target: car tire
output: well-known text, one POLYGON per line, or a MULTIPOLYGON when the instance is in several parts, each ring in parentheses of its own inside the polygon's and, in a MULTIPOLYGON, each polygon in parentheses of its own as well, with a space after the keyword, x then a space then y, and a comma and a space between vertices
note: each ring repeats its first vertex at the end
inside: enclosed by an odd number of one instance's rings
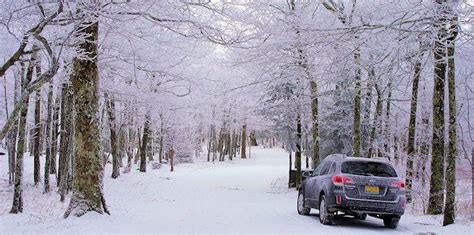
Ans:
POLYGON ((319 206, 319 219, 321 223, 321 224, 328 225, 332 224, 334 219, 334 215, 328 211, 328 209, 324 195, 322 195, 320 199, 319 206))
POLYGON ((383 218, 384 226, 388 228, 395 229, 396 229, 399 223, 400 218, 395 216, 388 216, 383 218))
POLYGON ((304 195, 302 191, 303 190, 299 190, 297 202, 297 210, 298 214, 303 215, 309 215, 310 213, 311 208, 307 207, 305 207, 304 202, 304 195))
POLYGON ((359 213, 354 216, 356 220, 357 219, 362 220, 366 220, 367 216, 367 214, 365 213, 359 213))

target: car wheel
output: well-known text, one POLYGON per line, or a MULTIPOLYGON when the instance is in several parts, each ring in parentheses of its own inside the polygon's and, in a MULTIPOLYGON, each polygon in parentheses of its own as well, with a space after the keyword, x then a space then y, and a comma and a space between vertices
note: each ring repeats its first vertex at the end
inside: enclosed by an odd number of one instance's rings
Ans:
POLYGON ((300 190, 298 195, 297 204, 297 208, 298 214, 303 215, 309 215, 310 211, 310 208, 306 207, 305 208, 304 201, 304 196, 302 190, 300 190))
POLYGON ((388 216, 383 218, 384 226, 388 228, 395 229, 396 229, 399 223, 400 218, 398 217, 392 216, 388 216))
POLYGON ((334 217, 334 215, 328 211, 326 202, 325 197, 326 196, 322 195, 320 200, 319 209, 319 218, 321 223, 325 225, 329 225, 333 223, 334 217))
POLYGON ((365 213, 360 213, 356 214, 355 218, 361 220, 366 220, 367 216, 367 214, 365 213))

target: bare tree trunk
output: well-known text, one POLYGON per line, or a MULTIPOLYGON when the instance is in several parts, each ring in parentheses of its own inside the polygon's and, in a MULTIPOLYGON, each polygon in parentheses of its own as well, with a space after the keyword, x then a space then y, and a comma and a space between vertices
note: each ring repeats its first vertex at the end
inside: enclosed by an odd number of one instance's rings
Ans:
POLYGON ((170 171, 173 172, 174 170, 174 159, 175 151, 173 147, 171 147, 168 152, 169 161, 170 165, 170 171))
POLYGON ((394 138, 394 145, 393 143, 394 149, 394 157, 395 165, 399 165, 400 160, 399 151, 399 136, 395 135, 394 138))
POLYGON ((388 92, 387 96, 386 105, 385 122, 384 133, 385 138, 384 147, 385 154, 388 159, 391 160, 391 152, 390 148, 392 147, 392 138, 391 127, 392 123, 391 112, 392 89, 392 83, 390 80, 387 85, 388 92))
MULTIPOLYGON (((11 138, 12 134, 11 133, 13 129, 16 137, 16 123, 12 128, 7 135, 6 140, 5 140, 8 156, 8 167, 9 185, 13 184, 14 178, 14 163, 12 166, 12 161, 14 158, 15 149, 14 147, 12 148, 13 142, 12 144, 11 138)), ((7 83, 6 76, 4 76, 4 92, 5 110, 6 116, 8 120, 9 115, 8 104, 7 87, 7 83)), ((16 87, 17 80, 15 76, 15 97, 16 97, 17 94, 16 87)), ((16 98, 15 99, 14 97, 14 101, 16 101, 16 98)), ((16 143, 16 139, 14 142, 16 143)))
POLYGON ((296 146, 295 159, 296 177, 295 181, 296 189, 299 190, 301 185, 302 177, 301 172, 302 174, 301 167, 301 139, 302 135, 301 130, 301 117, 299 113, 297 114, 296 123, 296 146))
POLYGON ((72 121, 74 117, 73 112, 73 98, 70 84, 64 83, 61 89, 61 110, 60 112, 61 116, 59 120, 61 124, 59 132, 60 133, 59 144, 59 157, 58 184, 59 190, 61 196, 61 186, 64 178, 65 183, 63 188, 67 190, 68 186, 67 185, 68 176, 70 171, 69 166, 70 159, 72 152, 71 150, 73 145, 72 141, 73 139, 74 122, 72 121))
POLYGON ((362 131, 361 145, 362 151, 363 153, 367 153, 367 151, 370 147, 369 143, 370 129, 370 114, 372 109, 373 85, 375 78, 375 71, 372 65, 370 68, 366 86, 366 90, 365 99, 362 111, 363 115, 363 120, 361 124, 362 131))
POLYGON ((45 135, 46 151, 45 163, 44 174, 44 192, 46 193, 50 192, 50 185, 49 181, 51 158, 51 134, 52 118, 53 88, 54 90, 52 81, 49 88, 47 102, 48 102, 47 107, 47 112, 46 131, 45 135))
POLYGON ((309 135, 305 134, 305 140, 304 144, 305 148, 304 146, 305 152, 304 150, 305 154, 305 169, 308 169, 309 167, 309 158, 310 150, 308 140, 308 136, 309 135))
POLYGON ((60 101, 60 97, 58 94, 53 105, 54 112, 53 113, 52 122, 51 147, 51 156, 50 173, 53 174, 57 174, 57 167, 56 160, 58 144, 57 145, 58 137, 58 128, 59 130, 58 123, 59 114, 60 110, 59 111, 60 104, 59 106, 60 101))
POLYGON ((435 18, 434 27, 437 32, 437 36, 433 50, 435 63, 434 76, 433 109, 433 117, 432 148, 431 171, 430 190, 428 210, 428 214, 435 215, 441 214, 443 211, 444 187, 444 157, 445 153, 444 149, 445 141, 445 121, 444 103, 446 74, 446 65, 445 61, 446 57, 446 31, 445 27, 446 23, 446 19, 442 16, 445 12, 441 12, 444 7, 442 6, 445 0, 439 0, 437 5, 437 15, 435 18))
POLYGON ((6 118, 8 119, 9 114, 8 103, 7 87, 7 83, 6 76, 3 76, 4 80, 3 86, 4 90, 4 99, 5 105, 4 103, 6 118))
POLYGON ((148 154, 148 160, 150 161, 154 161, 153 154, 154 156, 154 146, 155 132, 156 131, 152 130, 150 132, 151 136, 150 137, 150 142, 151 142, 148 148, 148 151, 149 149, 147 156, 148 154))
POLYGON ((253 130, 251 130, 249 136, 249 146, 258 146, 257 139, 256 141, 255 135, 255 131, 253 130))
POLYGON ((232 160, 234 148, 233 147, 234 137, 234 133, 231 134, 229 131, 228 143, 229 149, 229 160, 232 160))
POLYGON ((211 149, 212 137, 213 136, 209 136, 207 151, 207 162, 210 162, 211 149))
POLYGON ((60 130, 59 160, 58 179, 58 191, 60 196, 60 200, 62 203, 65 199, 65 196, 68 191, 70 187, 68 178, 72 169, 70 169, 70 162, 72 157, 72 153, 73 127, 73 99, 70 85, 66 83, 62 84, 61 99, 60 130))
POLYGON ((319 151, 320 145, 319 137, 318 114, 318 104, 317 89, 317 85, 315 81, 311 80, 310 82, 311 100, 311 107, 312 127, 311 131, 312 135, 312 168, 315 169, 319 163, 321 159, 320 158, 320 149, 319 151))
POLYGON ((361 135, 360 131, 361 123, 360 113, 361 101, 361 74, 360 49, 359 47, 355 49, 354 60, 356 66, 355 77, 355 84, 354 107, 354 111, 353 134, 353 150, 352 152, 354 157, 359 157, 361 156, 360 152, 361 148, 361 135))
POLYGON ((470 144, 472 145, 471 150, 471 221, 474 221, 474 185, 474 141, 470 144))
POLYGON ((212 128, 213 133, 212 152, 212 162, 214 162, 217 158, 218 145, 217 132, 215 125, 213 125, 213 130, 212 128))
MULTIPOLYGON (((248 144, 248 158, 251 158, 252 156, 252 150, 251 152, 252 145, 250 144, 248 144)), ((251 141, 250 140, 250 136, 249 134, 249 138, 248 142, 250 143, 251 141)))
POLYGON ((60 110, 59 125, 59 140, 58 159, 59 157, 58 167, 57 182, 58 192, 61 196, 61 191, 60 187, 62 179, 63 171, 64 165, 65 167, 64 154, 65 148, 64 144, 66 136, 65 131, 65 107, 66 103, 65 99, 67 98, 66 91, 66 84, 62 84, 61 91, 60 110))
POLYGON ((380 127, 380 121, 382 114, 382 107, 383 103, 382 98, 382 94, 380 89, 377 84, 375 86, 377 94, 377 98, 376 107, 374 118, 372 125, 372 127, 369 139, 369 146, 368 157, 374 157, 374 142, 376 138, 377 129, 381 128, 380 127))
POLYGON ((289 176, 288 187, 290 188, 292 187, 291 176, 291 172, 293 163, 292 160, 292 152, 290 149, 289 154, 289 176))
MULTIPOLYGON (((317 84, 313 77, 309 61, 308 60, 306 52, 303 47, 301 42, 300 35, 300 31, 297 24, 297 28, 296 33, 298 42, 297 48, 299 59, 298 65, 304 70, 307 80, 309 81, 311 102, 311 119, 312 147, 312 166, 313 170, 320 162, 319 150, 320 146, 319 138, 318 115, 318 105, 317 88, 317 84)), ((295 2, 296 1, 292 0, 290 4, 291 4, 291 9, 295 12, 295 2)), ((306 164, 306 168, 308 168, 308 164, 306 164)))
MULTIPOLYGON (((34 167, 34 184, 37 185, 41 181, 40 176, 40 170, 41 138, 41 101, 41 87, 36 91, 35 110, 34 116, 35 122, 35 126, 33 130, 34 134, 33 143, 34 167)), ((36 58, 35 67, 35 73, 37 79, 41 76, 41 62, 40 58, 36 58)))
MULTIPOLYGON (((8 132, 8 140, 7 138, 8 144, 9 166, 9 185, 14 184, 15 180, 16 158, 17 154, 16 151, 17 145, 18 129, 19 121, 16 117, 15 120, 11 128, 8 132)), ((23 82, 25 74, 25 66, 23 62, 20 62, 20 70, 19 74, 15 78, 14 97, 14 101, 15 107, 18 103, 18 99, 20 96, 21 82, 23 82)))
POLYGON ((428 175, 427 169, 426 167, 428 162, 429 150, 429 135, 428 130, 430 125, 429 124, 429 115, 427 112, 423 112, 421 121, 422 139, 423 139, 420 148, 420 152, 422 156, 421 163, 421 184, 423 189, 425 189, 426 185, 426 178, 428 175))
POLYGON ((245 123, 242 127, 242 131, 241 144, 241 158, 244 159, 246 158, 246 142, 247 136, 246 132, 247 130, 246 125, 245 123))
POLYGON ((240 137, 241 133, 240 134, 238 130, 236 132, 236 136, 235 147, 234 158, 237 158, 237 155, 240 155, 240 152, 241 148, 240 150, 241 136, 240 137))
POLYGON ((14 184, 15 178, 16 154, 17 140, 18 126, 18 122, 15 122, 15 123, 9 131, 8 134, 7 138, 8 146, 8 151, 9 171, 9 183, 10 185, 14 184))
MULTIPOLYGON (((140 159, 141 153, 141 148, 142 136, 140 136, 144 133, 141 133, 141 131, 139 127, 136 131, 138 140, 137 143, 137 152, 134 158, 134 164, 137 164, 140 159)), ((134 139, 133 141, 135 141, 134 139)))
POLYGON ((135 152, 135 148, 136 144, 135 139, 136 141, 136 135, 139 135, 139 133, 135 131, 134 120, 135 120, 133 114, 134 112, 132 110, 132 105, 130 102, 127 109, 128 113, 129 124, 128 122, 128 140, 127 144, 128 148, 128 152, 127 155, 130 156, 131 156, 132 164, 135 164, 136 154, 134 157, 135 152))
POLYGON ((224 150, 225 140, 226 142, 225 135, 225 126, 226 124, 224 120, 224 123, 222 127, 219 132, 218 148, 219 152, 219 161, 224 161, 224 157, 225 153, 224 150))
MULTIPOLYGON (((21 107, 20 114, 18 124, 18 139, 16 155, 15 178, 14 176, 15 183, 14 190, 12 207, 10 213, 15 214, 23 212, 22 183, 23 167, 23 160, 25 144, 26 125, 28 109, 29 97, 27 97, 25 106, 21 107)), ((33 64, 36 57, 36 50, 33 50, 33 54, 31 56, 31 60, 28 66, 27 70, 26 75, 22 80, 21 84, 22 92, 25 91, 29 84, 32 79, 33 71, 33 64)))
POLYGON ((415 61, 414 68, 414 75, 412 89, 411 103, 409 123, 408 130, 408 141, 406 150, 407 152, 406 177, 407 203, 410 203, 412 199, 411 194, 412 183, 413 177, 413 167, 415 148, 415 138, 416 124, 417 110, 418 90, 421 73, 422 57, 423 59, 424 49, 422 48, 422 44, 420 41, 420 47, 415 61))
POLYGON ((148 138, 150 130, 149 131, 150 119, 150 114, 148 113, 145 118, 142 141, 140 149, 140 172, 146 172, 146 158, 147 150, 146 152, 148 142, 148 138))
POLYGON ((199 125, 197 129, 197 136, 195 138, 195 156, 196 158, 200 158, 201 153, 202 149, 202 145, 203 133, 203 124, 201 123, 199 123, 199 125))
POLYGON ((109 98, 107 93, 105 93, 106 105, 107 113, 109 118, 108 122, 110 131, 111 151, 112 157, 112 173, 111 177, 115 179, 116 178, 120 175, 120 160, 118 154, 117 132, 116 128, 115 113, 115 104, 113 98, 109 98))
POLYGON ((450 21, 447 43, 448 47, 447 50, 448 62, 448 93, 449 111, 448 134, 448 144, 446 176, 446 196, 444 212, 443 226, 453 224, 455 220, 455 213, 456 181, 456 168, 457 146, 457 133, 456 129, 457 123, 457 107, 455 95, 455 88, 456 84, 455 79, 455 40, 457 36, 458 23, 457 22, 457 16, 454 16, 450 21))
MULTIPOLYGON (((352 155, 355 157, 361 157, 361 117, 360 115, 361 101, 361 52, 360 47, 357 46, 354 51, 355 76, 354 105, 354 114, 352 144, 352 155)), ((351 22, 347 18, 343 12, 344 7, 341 2, 337 3, 331 1, 323 1, 323 6, 329 11, 336 15, 341 22, 343 24, 350 27, 351 22)), ((356 33, 354 38, 357 44, 359 37, 356 33)), ((355 7, 356 1, 353 1, 353 8, 355 7)))
POLYGON ((122 124, 122 126, 119 127, 118 134, 118 156, 119 168, 122 167, 124 167, 123 160, 125 158, 126 154, 126 133, 122 124))
POLYGON ((69 206, 64 215, 65 219, 71 214, 79 217, 91 211, 94 211, 100 214, 109 213, 106 205, 102 187, 103 175, 103 169, 102 160, 100 152, 100 136, 97 115, 99 108, 98 85, 99 81, 99 77, 97 65, 97 45, 99 25, 97 21, 87 21, 79 24, 79 30, 84 34, 85 40, 80 42, 78 46, 78 51, 85 51, 90 58, 85 59, 80 57, 73 58, 73 71, 71 75, 72 87, 75 99, 75 154, 74 185, 73 194, 69 206))
POLYGON ((233 135, 233 157, 236 158, 237 156, 238 151, 239 149, 238 147, 239 137, 234 128, 233 135))
POLYGON ((36 91, 35 110, 34 116, 35 122, 35 126, 33 130, 34 132, 34 139, 33 137, 34 142, 33 146, 34 164, 34 184, 37 185, 40 181, 40 146, 41 124, 41 109, 40 111, 41 105, 41 90, 37 90, 39 91, 36 91))
POLYGON ((164 137, 164 121, 163 116, 164 115, 160 114, 160 134, 159 151, 159 163, 162 163, 163 155, 164 151, 163 147, 164 141, 163 143, 164 137))
POLYGON ((67 155, 68 153, 67 162, 68 166, 67 177, 67 192, 72 191, 74 186, 73 183, 75 178, 76 166, 75 144, 76 138, 75 140, 76 127, 75 129, 76 117, 76 113, 74 108, 75 98, 72 91, 72 87, 71 86, 70 92, 67 93, 71 96, 68 99, 69 104, 69 108, 71 111, 71 120, 68 122, 72 123, 70 126, 69 131, 67 148, 67 155))

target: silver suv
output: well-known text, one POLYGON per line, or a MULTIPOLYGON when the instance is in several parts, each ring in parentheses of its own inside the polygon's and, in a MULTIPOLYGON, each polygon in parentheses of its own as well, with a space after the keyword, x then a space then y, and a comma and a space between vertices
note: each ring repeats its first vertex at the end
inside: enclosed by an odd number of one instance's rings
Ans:
POLYGON ((401 216, 404 214, 406 202, 405 189, 405 183, 403 179, 398 176, 396 171, 390 162, 379 159, 349 157, 339 154, 334 154, 325 158, 313 172, 305 172, 303 176, 305 179, 299 192, 297 203, 297 210, 300 215, 308 215, 311 209, 319 209, 321 224, 333 224, 335 213, 342 213, 346 215, 350 215, 363 220, 369 215, 383 220, 385 227, 396 229, 401 216))

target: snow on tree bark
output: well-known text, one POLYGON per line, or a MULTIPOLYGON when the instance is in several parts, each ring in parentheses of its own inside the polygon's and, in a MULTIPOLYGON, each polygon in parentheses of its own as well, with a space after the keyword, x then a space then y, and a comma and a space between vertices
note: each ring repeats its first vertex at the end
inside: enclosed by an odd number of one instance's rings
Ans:
POLYGON ((110 132, 111 153, 112 155, 112 173, 111 177, 113 178, 117 178, 120 174, 120 160, 118 154, 118 146, 116 125, 115 116, 115 103, 113 99, 113 97, 109 98, 107 93, 105 93, 106 101, 106 108, 109 120, 108 121, 110 132))
POLYGON ((449 110, 448 133, 448 147, 446 160, 447 164, 446 171, 446 196, 444 210, 443 226, 449 225, 454 223, 456 215, 455 211, 456 201, 456 169, 457 147, 457 111, 456 96, 455 67, 455 42, 458 32, 457 14, 450 19, 447 43, 447 59, 448 71, 447 75, 448 83, 448 96, 449 110))
POLYGON ((363 113, 363 119, 361 122, 361 132, 362 134, 361 143, 362 153, 366 153, 370 146, 369 146, 370 126, 370 116, 372 108, 372 96, 373 85, 375 78, 375 71, 373 67, 374 66, 370 66, 366 83, 365 90, 366 90, 364 104, 363 104, 361 112, 363 113))
POLYGON ((391 113, 392 91, 392 81, 389 81, 387 85, 388 92, 386 100, 385 122, 384 129, 384 135, 386 139, 384 145, 384 149, 386 157, 390 160, 392 160, 391 157, 390 149, 392 146, 391 139, 392 141, 392 133, 391 126, 392 122, 391 113))
POLYGON ((433 50, 435 67, 434 70, 434 88, 432 104, 433 102, 433 119, 432 123, 433 127, 432 138, 432 151, 431 168, 430 191, 428 209, 428 214, 434 215, 443 213, 444 185, 444 160, 445 150, 444 152, 445 136, 444 99, 445 93, 446 71, 446 65, 445 61, 446 57, 446 20, 444 16, 444 4, 447 3, 443 0, 437 0, 436 3, 437 11, 434 23, 434 28, 436 31, 437 36, 435 41, 433 50))
POLYGON ((311 131, 312 135, 312 163, 311 168, 315 169, 319 163, 321 159, 320 154, 319 128, 318 111, 318 106, 317 88, 317 84, 314 80, 310 81, 311 103, 311 107, 312 127, 311 131))
POLYGON ((241 146, 241 158, 244 159, 246 158, 246 146, 247 132, 246 134, 247 130, 247 125, 245 124, 242 125, 242 129, 241 146))
POLYGON ((51 132, 52 130, 51 137, 51 152, 50 173, 53 174, 57 174, 57 167, 56 160, 58 144, 57 145, 58 139, 58 132, 59 126, 58 122, 60 109, 59 111, 60 95, 58 94, 53 104, 53 110, 52 123, 51 132))
POLYGON ((73 71, 71 75, 72 88, 75 99, 75 161, 73 194, 69 206, 64 215, 65 219, 71 214, 79 217, 93 210, 99 214, 108 213, 103 192, 103 170, 100 141, 99 126, 97 114, 99 109, 98 85, 99 79, 97 64, 97 45, 99 25, 97 21, 86 21, 80 24, 79 29, 86 39, 77 45, 77 50, 87 52, 88 58, 75 57, 73 61, 73 71))
POLYGON ((418 91, 419 83, 421 76, 421 70, 423 54, 424 54, 423 44, 420 42, 419 49, 415 58, 414 67, 414 74, 412 88, 410 108, 409 118, 408 133, 408 141, 406 149, 407 153, 406 176, 407 203, 410 203, 412 199, 411 194, 413 175, 414 170, 413 167, 415 148, 416 123, 418 100, 418 91))
POLYGON ((51 164, 51 136, 52 116, 52 112, 53 92, 54 86, 53 88, 53 84, 51 81, 48 93, 47 103, 47 112, 46 131, 45 135, 46 151, 45 163, 44 174, 44 191, 45 193, 50 192, 50 186, 49 179, 51 164))
POLYGON ((163 114, 160 113, 160 131, 159 148, 159 163, 162 163, 164 150, 164 123, 163 114))
MULTIPOLYGON (((34 182, 36 186, 41 180, 40 177, 40 165, 41 143, 41 137, 42 133, 41 132, 41 87, 36 92, 35 108, 34 113, 34 117, 35 125, 33 130, 34 134, 33 143, 34 167, 34 182)), ((39 56, 35 61, 35 73, 37 79, 41 76, 41 61, 39 56)), ((36 43, 31 50, 38 50, 36 43)))
MULTIPOLYGON (((18 138, 16 154, 15 169, 15 174, 14 181, 15 179, 12 208, 9 213, 15 214, 23 212, 23 200, 22 193, 23 189, 22 185, 23 171, 23 161, 25 149, 26 127, 28 109, 29 97, 30 96, 26 97, 26 101, 25 105, 21 108, 19 116, 18 125, 18 138)), ((31 59, 28 66, 25 77, 21 81, 22 92, 24 92, 32 79, 33 73, 33 64, 35 60, 36 56, 36 51, 34 51, 31 56, 31 59)))
POLYGON ((301 185, 302 179, 301 162, 302 164, 301 157, 302 152, 301 145, 302 134, 301 129, 301 117, 299 113, 297 114, 296 123, 296 142, 295 161, 296 174, 295 183, 296 189, 299 190, 301 185))
POLYGON ((140 146, 140 169, 139 167, 140 172, 146 172, 146 158, 147 150, 146 152, 148 142, 148 138, 150 130, 149 131, 150 119, 150 114, 148 113, 145 118, 145 120, 143 132, 142 142, 140 146))
POLYGON ((375 156, 375 151, 376 147, 374 142, 376 142, 377 134, 378 130, 380 130, 380 124, 382 113, 382 107, 383 103, 382 98, 382 92, 378 84, 375 84, 375 88, 377 95, 376 109, 375 112, 373 122, 371 126, 371 130, 369 138, 369 146, 368 157, 370 158, 375 156))
POLYGON ((251 130, 249 136, 249 146, 258 146, 258 145, 255 135, 255 131, 253 130, 251 130))
MULTIPOLYGON (((16 133, 17 135, 16 128, 16 124, 14 124, 10 131, 7 133, 5 142, 7 150, 8 156, 8 167, 9 185, 12 185, 14 180, 14 172, 15 164, 13 163, 15 158, 16 138, 16 133), (15 140, 12 139, 14 138, 15 140)), ((7 84, 7 81, 5 75, 4 77, 4 93, 5 107, 5 111, 7 118, 7 120, 10 114, 8 108, 7 84)), ((15 75, 15 79, 14 96, 13 102, 14 100, 14 104, 16 103, 17 91, 17 80, 15 75)), ((22 71, 22 69, 19 70, 22 71)))
POLYGON ((60 134, 59 157, 59 167, 57 176, 58 180, 58 192, 60 195, 60 201, 64 201, 65 195, 70 187, 68 178, 71 170, 69 166, 72 157, 71 146, 73 145, 72 141, 73 131, 73 107, 71 86, 67 83, 63 83, 61 91, 61 103, 60 126, 60 134))
POLYGON ((355 84, 354 105, 354 109, 353 132, 353 141, 352 146, 353 148, 352 153, 354 157, 360 157, 361 155, 361 116, 360 112, 361 102, 361 74, 360 49, 361 48, 357 47, 354 54, 354 60, 356 68, 355 71, 355 84))
MULTIPOLYGON (((296 30, 298 58, 298 64, 303 70, 307 80, 309 81, 310 92, 311 104, 310 102, 311 114, 311 124, 312 146, 311 156, 312 162, 311 166, 314 170, 321 160, 319 155, 320 153, 319 128, 318 127, 318 105, 317 88, 317 84, 313 77, 310 65, 307 56, 306 51, 303 47, 300 34, 299 25, 296 25, 296 30)), ((295 13, 295 9, 296 5, 294 0, 292 0, 290 3, 291 10, 295 13)), ((308 162, 306 159, 306 164, 308 169, 308 162)), ((305 156, 308 157, 308 155, 305 156)))
MULTIPOLYGON (((474 192, 474 140, 471 144, 471 192, 474 192)), ((474 193, 471 193, 471 221, 474 221, 474 193)))

